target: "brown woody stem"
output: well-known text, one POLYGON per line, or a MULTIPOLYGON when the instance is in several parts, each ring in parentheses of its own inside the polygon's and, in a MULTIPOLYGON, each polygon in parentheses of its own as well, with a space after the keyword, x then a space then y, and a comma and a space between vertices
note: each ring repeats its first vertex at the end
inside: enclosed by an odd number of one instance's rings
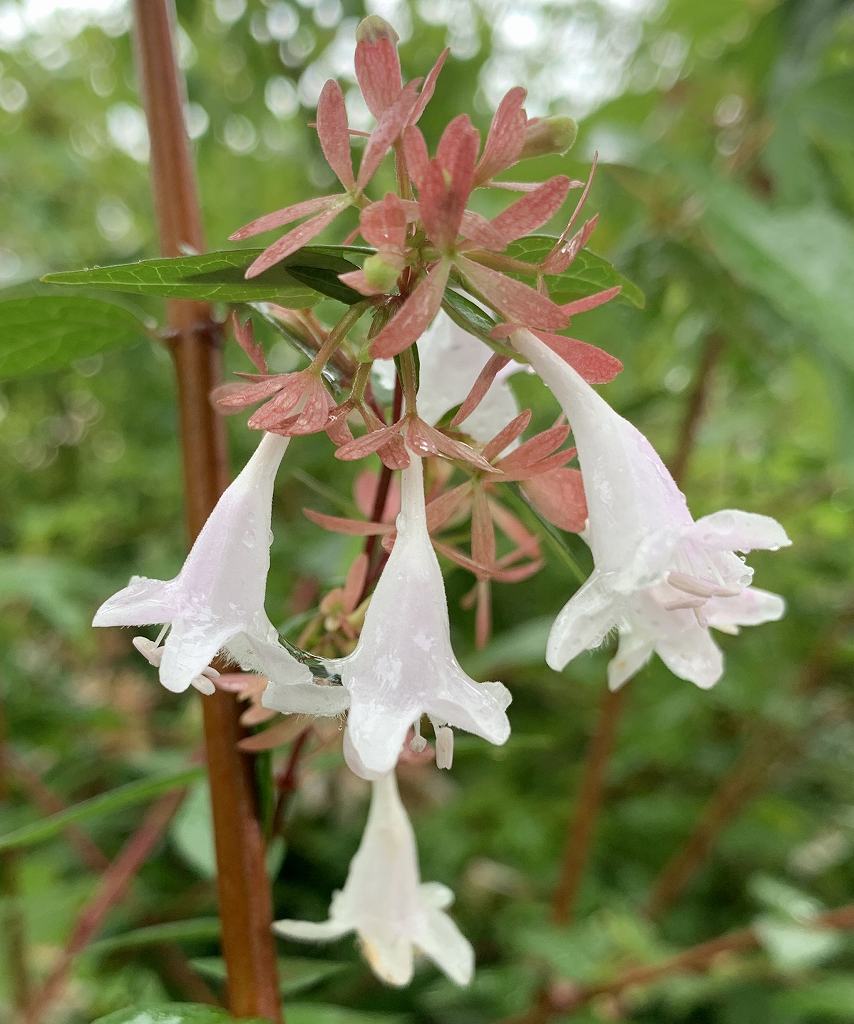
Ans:
MULTIPOLYGON (((252 758, 239 752, 236 745, 243 735, 236 698, 221 690, 203 700, 207 766, 211 792, 223 950, 227 971, 230 1008, 235 1015, 281 1019, 273 936, 271 896, 265 868, 263 838, 258 813, 252 758)), ((178 70, 173 39, 174 8, 170 0, 134 0, 139 71, 150 136, 152 183, 162 254, 175 257, 187 249, 201 251, 205 249, 195 175, 183 118, 184 86, 178 70)), ((177 378, 188 532, 195 539, 228 482, 224 426, 207 398, 221 376, 220 332, 207 303, 170 301, 167 308, 177 378)))

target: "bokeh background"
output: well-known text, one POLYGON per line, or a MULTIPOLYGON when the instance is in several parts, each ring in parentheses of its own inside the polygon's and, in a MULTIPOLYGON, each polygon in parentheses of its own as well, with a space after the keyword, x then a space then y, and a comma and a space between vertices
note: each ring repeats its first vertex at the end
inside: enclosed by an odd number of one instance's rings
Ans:
MULTIPOLYGON (((473 676, 503 679, 514 692, 512 741, 500 751, 461 737, 453 774, 408 768, 401 780, 418 836, 424 877, 454 886, 457 920, 476 946, 480 966, 471 989, 460 991, 425 967, 407 991, 388 991, 373 979, 349 940, 317 950, 279 945, 294 1024, 365 1024, 384 1021, 484 1024, 523 1012, 548 976, 597 982, 739 926, 758 925, 761 949, 591 1003, 568 1019, 666 1024, 813 1024, 854 1020, 853 938, 810 928, 811 914, 852 900, 854 827, 851 701, 851 639, 854 388, 854 6, 832 0, 542 0, 299 0, 179 0, 180 46, 210 247, 253 216, 326 189, 331 181, 308 123, 325 77, 341 78, 356 122, 363 117, 351 75, 354 25, 366 13, 381 13, 399 29, 406 72, 423 75, 445 43, 453 50, 423 124, 429 139, 463 109, 484 129, 499 97, 514 83, 529 88, 528 114, 569 113, 580 121, 579 141, 567 158, 532 161, 529 174, 585 176, 594 150, 602 160, 589 207, 602 215, 592 244, 645 292, 645 308, 618 301, 579 320, 579 334, 618 355, 627 366, 607 395, 671 460, 692 434, 683 484, 696 515, 730 506, 772 514, 787 526, 793 548, 752 558, 760 585, 787 596, 787 618, 723 641, 728 671, 716 689, 704 694, 653 663, 632 682, 606 777, 605 803, 572 924, 555 927, 549 910, 588 742, 599 717, 607 652, 581 657, 558 676, 541 659, 549 621, 577 583, 549 547, 545 569, 526 584, 496 587, 496 636, 486 651, 474 651, 472 613, 458 607, 470 579, 451 567, 447 579, 457 650, 473 676), (692 833, 714 793, 722 811, 684 892, 658 914, 647 914, 652 885, 692 833)), ((64 804, 185 765, 200 739, 199 702, 165 693, 122 635, 90 629, 92 610, 134 572, 168 579, 180 565, 184 542, 174 387, 167 353, 144 343, 82 361, 56 373, 0 383, 0 660, 6 763, 0 833, 46 815, 45 786, 64 804)), ((0 2, 0 286, 13 289, 49 271, 153 256, 157 249, 148 184, 146 127, 135 84, 128 4, 115 0, 0 2)), ((198 786, 98 938, 79 959, 51 1020, 83 1023, 132 1003, 197 998, 202 984, 221 993, 207 800, 198 786), (168 947, 142 929, 175 921, 168 947)), ((286 826, 286 851, 271 862, 278 915, 321 919, 359 840, 367 796, 333 748, 309 758, 286 826)), ((293 445, 277 491, 268 611, 282 624, 304 609, 307 595, 340 583, 355 542, 322 533, 302 519, 302 505, 347 514, 353 475, 320 436, 293 445)), ((65 835, 1 856, 6 937, 22 921, 28 962, 36 980, 50 970, 98 879, 65 835)), ((110 856, 140 819, 140 807, 117 808, 80 826, 110 856)), ((0 975, 0 1002, 10 1020, 21 960, 9 941, 0 975)), ((522 374, 512 385, 543 426, 555 416, 549 398, 522 374)), ((245 427, 231 424, 235 467, 254 444, 245 427)), ((284 369, 296 356, 278 347, 272 359, 284 369)), ((569 546, 588 567, 584 546, 570 537, 569 546)))

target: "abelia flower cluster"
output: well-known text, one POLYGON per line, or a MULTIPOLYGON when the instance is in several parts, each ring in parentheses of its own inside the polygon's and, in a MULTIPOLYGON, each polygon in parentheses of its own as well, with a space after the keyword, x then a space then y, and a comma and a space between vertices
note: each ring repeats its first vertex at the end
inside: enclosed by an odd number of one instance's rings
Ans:
MULTIPOLYGON (((211 398, 227 414, 255 407, 247 425, 263 433, 255 453, 214 509, 178 576, 167 582, 136 577, 97 611, 95 626, 163 624, 157 639, 139 636, 133 642, 171 691, 229 689, 251 700, 243 722, 271 728, 244 742, 259 750, 294 738, 291 716, 346 717, 342 748, 350 769, 373 785, 365 836, 325 924, 279 921, 282 936, 321 941, 355 931, 373 971, 390 984, 408 983, 416 950, 424 954, 460 985, 470 980, 474 953, 445 911, 453 897, 442 885, 421 883, 413 834, 397 790, 394 771, 400 759, 423 761, 428 748, 421 723, 430 721, 438 766, 451 768, 455 729, 500 745, 508 740, 510 693, 502 683, 472 680, 454 655, 440 556, 475 577, 465 604, 476 606, 476 641, 483 647, 490 639, 490 585, 522 583, 544 562, 538 532, 518 514, 525 505, 553 527, 579 533, 591 548, 596 568, 555 619, 544 658, 557 671, 616 631, 620 642, 607 671, 610 686, 622 686, 656 653, 675 675, 707 688, 721 677, 724 661, 709 629, 731 632, 782 616, 783 599, 751 586, 752 573, 738 553, 788 545, 784 528, 765 516, 730 509, 694 520, 681 493, 649 442, 602 399, 592 385, 608 383, 623 367, 612 355, 567 334, 572 318, 615 298, 617 285, 564 304, 550 297, 551 283, 568 272, 597 225, 595 216, 579 224, 591 184, 557 174, 541 184, 506 181, 502 175, 526 157, 563 152, 574 141, 575 127, 567 118, 528 119, 523 88, 514 88, 501 100, 484 141, 465 113, 452 119, 432 152, 418 125, 448 54, 443 53, 426 78, 403 84, 394 31, 374 15, 357 29, 356 77, 376 126, 366 135, 357 172, 353 170, 352 139, 341 86, 331 80, 322 89, 315 121, 320 147, 343 189, 260 217, 231 236, 238 239, 288 227, 248 268, 250 278, 293 256, 349 209, 358 212, 358 226, 346 240, 367 242, 361 264, 338 275, 354 299, 337 324, 323 325, 311 310, 266 309, 313 357, 305 369, 273 374, 249 323, 234 317, 234 335, 256 370, 218 388, 211 398), (343 462, 379 456, 380 469, 359 473, 355 494, 361 520, 305 510, 320 528, 366 538, 343 583, 322 597, 293 646, 283 642, 265 610, 274 481, 291 437, 323 432, 343 462), (531 411, 519 408, 507 377, 523 370, 535 373, 561 406, 553 426, 530 436, 531 411), (536 263, 521 258, 512 243, 546 226, 575 189, 581 194, 563 229, 536 263), (491 220, 470 205, 480 188, 517 195, 491 220), (368 191, 391 154, 398 190, 371 196, 368 191), (218 657, 249 674, 219 676, 218 657), (376 398, 391 384, 391 401, 376 398)), ((320 726, 326 744, 335 732, 320 726)))

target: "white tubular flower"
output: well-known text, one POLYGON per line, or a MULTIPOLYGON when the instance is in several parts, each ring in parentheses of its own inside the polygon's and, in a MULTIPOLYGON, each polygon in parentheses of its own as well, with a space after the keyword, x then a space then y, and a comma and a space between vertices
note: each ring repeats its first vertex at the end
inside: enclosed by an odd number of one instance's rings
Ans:
POLYGON ((563 608, 552 627, 547 648, 547 663, 558 671, 583 650, 597 647, 612 628, 619 630, 619 648, 608 669, 610 687, 617 690, 656 653, 674 674, 707 689, 716 683, 723 672, 723 655, 709 634, 709 626, 734 634, 742 627, 782 618, 785 602, 777 595, 750 587, 753 572, 736 553, 760 549, 776 550, 791 543, 782 526, 772 518, 738 510, 723 510, 694 521, 682 493, 650 443, 634 426, 616 413, 572 368, 528 331, 520 330, 511 335, 514 347, 529 360, 560 403, 572 427, 587 498, 588 520, 585 537, 593 553, 595 569, 587 581, 563 608))
POLYGON ((425 713, 438 725, 448 724, 475 734, 495 744, 503 744, 509 736, 510 727, 505 710, 512 698, 502 683, 477 683, 462 670, 454 655, 451 644, 447 603, 441 571, 427 531, 422 460, 410 452, 410 466, 402 471, 401 506, 394 547, 369 604, 358 645, 349 656, 328 662, 331 671, 338 672, 351 700, 344 746, 345 757, 353 772, 370 780, 393 770, 410 725, 417 726, 425 713))
POLYGON ((252 457, 218 502, 195 541, 179 575, 168 582, 134 576, 128 586, 107 600, 96 612, 93 626, 134 626, 164 623, 166 627, 156 642, 138 637, 134 644, 159 671, 160 681, 168 689, 179 693, 192 684, 204 692, 212 692, 216 672, 208 666, 219 650, 226 650, 244 669, 261 672, 282 685, 290 685, 315 714, 331 700, 335 706, 326 713, 338 713, 347 702, 340 688, 314 686, 311 672, 284 648, 263 607, 270 561, 272 492, 275 476, 290 439, 266 433, 252 457), (159 643, 168 629, 164 644, 159 643))
POLYGON ((275 922, 274 929, 282 936, 302 941, 331 941, 351 932, 357 933, 363 953, 372 970, 382 981, 395 986, 405 986, 413 976, 414 951, 418 950, 430 959, 455 983, 466 986, 472 978, 474 962, 472 947, 445 911, 453 901, 452 891, 437 883, 421 883, 414 834, 399 795, 394 773, 390 772, 373 783, 369 815, 360 845, 350 865, 344 888, 333 895, 328 920, 320 923, 285 920, 275 922))

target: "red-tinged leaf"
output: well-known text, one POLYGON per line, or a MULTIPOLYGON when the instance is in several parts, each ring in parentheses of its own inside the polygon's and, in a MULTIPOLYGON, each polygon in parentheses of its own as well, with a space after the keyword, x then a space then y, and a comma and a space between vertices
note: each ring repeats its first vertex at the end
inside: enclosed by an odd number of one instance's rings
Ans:
POLYGON ((366 553, 361 553, 353 562, 348 571, 342 591, 342 604, 346 614, 354 611, 365 586, 370 560, 366 553))
POLYGON ((530 409, 523 411, 498 432, 484 447, 483 452, 484 457, 490 462, 520 436, 528 426, 532 417, 532 413, 530 409))
POLYGON ((503 471, 510 471, 529 467, 550 455, 566 440, 569 434, 569 426, 565 424, 559 424, 537 434, 522 444, 516 449, 495 465, 503 471))
POLYGON ((450 52, 450 48, 445 48, 440 54, 430 71, 427 75, 417 101, 410 116, 410 124, 415 125, 422 115, 427 105, 433 96, 439 75, 450 52))
POLYGON ((582 225, 581 229, 565 244, 560 248, 556 246, 543 262, 542 267, 542 272, 548 275, 556 275, 564 273, 574 261, 581 249, 586 245, 593 233, 598 223, 600 215, 596 214, 582 225))
POLYGON ((491 356, 477 377, 469 393, 460 406, 457 412, 451 421, 451 426, 457 426, 465 420, 477 409, 493 383, 498 373, 510 362, 509 358, 496 353, 491 356))
POLYGON ((619 285, 570 302, 562 305, 562 309, 571 316, 586 312, 602 305, 606 303, 618 295, 622 289, 619 285))
POLYGON ((388 533, 391 528, 389 524, 376 523, 324 514, 304 507, 303 514, 316 525, 331 532, 357 536, 375 536, 388 533))
POLYGON ((496 544, 492 518, 490 514, 487 499, 482 487, 478 486, 474 489, 473 496, 471 532, 471 548, 473 560, 488 567, 493 567, 496 557, 496 544))
POLYGON ((614 379, 624 367, 620 360, 594 345, 561 335, 538 331, 532 332, 566 362, 589 383, 606 383, 614 379))
POLYGON ((520 556, 531 558, 538 558, 540 554, 540 545, 537 537, 527 529, 519 519, 497 501, 490 499, 490 511, 494 521, 507 538, 514 543, 520 556))
POLYGON ((472 486, 469 480, 452 489, 444 492, 429 502, 426 507, 427 523, 429 532, 438 531, 455 518, 460 511, 464 509, 470 495, 472 486))
POLYGON ((505 248, 506 244, 501 233, 495 229, 494 224, 480 214, 469 210, 464 210, 461 219, 460 230, 464 237, 479 248, 501 251, 505 248))
POLYGON ((232 413, 266 399, 280 391, 286 384, 286 378, 291 375, 284 375, 276 374, 263 381, 254 381, 247 383, 242 381, 223 384, 214 389, 210 396, 211 403, 221 412, 232 413))
POLYGON ((369 138, 363 153, 356 182, 357 189, 363 190, 371 180, 380 163, 403 130, 411 113, 417 99, 417 88, 421 81, 417 79, 408 83, 394 103, 386 109, 369 138))
POLYGON ((559 328, 566 324, 568 317, 563 310, 548 298, 527 285, 459 255, 455 262, 460 271, 487 301, 516 324, 549 328, 559 328))
POLYGON ((397 99, 401 91, 401 68, 397 49, 398 35, 386 21, 377 15, 371 15, 364 19, 357 28, 355 58, 355 72, 358 83, 368 108, 375 118, 379 118, 397 99))
POLYGON ((393 193, 387 193, 382 200, 372 203, 362 210, 360 217, 360 232, 367 242, 379 250, 399 250, 405 246, 408 217, 406 205, 393 193))
POLYGON ((565 200, 570 184, 569 179, 564 176, 555 176, 542 184, 535 190, 524 195, 491 221, 492 227, 502 238, 502 248, 512 241, 535 231, 547 222, 557 211, 565 200))
POLYGON ((410 126, 405 131, 403 135, 403 146, 404 158, 408 174, 416 186, 420 189, 429 164, 429 153, 423 135, 418 127, 410 126))
POLYGON ((300 202, 262 216, 250 222, 229 236, 230 241, 239 241, 258 234, 281 227, 305 217, 318 212, 340 202, 341 198, 340 194, 318 197, 300 202))
POLYGON ((304 371, 287 375, 276 396, 258 409, 248 421, 248 426, 252 429, 259 429, 266 430, 269 425, 279 422, 294 410, 305 394, 307 382, 307 376, 304 371))
POLYGON ((521 467, 511 467, 503 471, 502 482, 525 481, 547 473, 554 469, 562 467, 575 456, 576 452, 574 448, 560 450, 549 456, 531 464, 521 467))
POLYGON ((316 127, 321 147, 328 164, 346 189, 352 189, 355 184, 352 166, 348 122, 343 92, 336 81, 330 80, 325 83, 319 98, 316 115, 316 127))
POLYGON ((440 431, 419 419, 411 419, 407 432, 407 445, 422 456, 431 455, 443 455, 452 460, 465 462, 484 472, 492 474, 497 471, 468 445, 448 437, 440 431))
POLYGON ((497 174, 516 163, 524 145, 527 120, 523 105, 526 97, 526 91, 520 87, 514 87, 504 96, 494 114, 482 155, 477 166, 476 177, 478 183, 491 179, 497 174))
POLYGON ((450 271, 450 261, 443 260, 435 264, 407 298, 397 313, 375 337, 370 345, 370 354, 375 358, 387 358, 396 355, 414 343, 425 331, 439 311, 450 271))
POLYGON ((335 457, 345 461, 354 461, 365 457, 376 452, 381 446, 385 445, 388 441, 399 429, 398 423, 373 431, 343 445, 336 450, 335 457))
POLYGON ((337 202, 284 235, 265 250, 248 268, 245 275, 247 279, 258 276, 270 267, 281 261, 306 245, 331 223, 349 203, 348 197, 337 197, 337 202))
POLYGON ((263 374, 268 374, 268 368, 263 348, 255 338, 251 318, 241 323, 236 311, 233 310, 230 317, 233 332, 235 339, 257 369, 263 374))
POLYGON ((560 467, 525 481, 522 485, 524 493, 541 515, 558 528, 571 532, 579 532, 584 529, 587 518, 587 509, 581 473, 576 469, 560 467))

